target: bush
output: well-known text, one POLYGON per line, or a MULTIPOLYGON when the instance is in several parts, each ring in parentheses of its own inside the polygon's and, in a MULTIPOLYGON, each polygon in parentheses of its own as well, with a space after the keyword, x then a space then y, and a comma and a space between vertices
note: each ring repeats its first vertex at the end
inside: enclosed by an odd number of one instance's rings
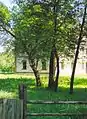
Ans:
POLYGON ((0 72, 3 73, 8 72, 6 73, 13 72, 14 72, 15 66, 15 62, 14 64, 15 60, 13 59, 15 59, 13 55, 11 54, 6 53, 2 53, 1 55, 0 53, 0 72))
POLYGON ((0 68, 0 72, 4 72, 2 73, 9 72, 7 73, 12 72, 13 72, 13 67, 9 66, 1 66, 0 68))

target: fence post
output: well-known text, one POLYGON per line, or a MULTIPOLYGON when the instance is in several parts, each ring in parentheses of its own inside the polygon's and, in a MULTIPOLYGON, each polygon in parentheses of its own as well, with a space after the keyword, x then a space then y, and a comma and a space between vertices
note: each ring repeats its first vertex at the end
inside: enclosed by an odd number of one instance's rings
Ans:
POLYGON ((19 87, 19 99, 22 100, 23 100, 23 119, 26 119, 27 106, 27 89, 26 85, 22 84, 20 84, 19 87))

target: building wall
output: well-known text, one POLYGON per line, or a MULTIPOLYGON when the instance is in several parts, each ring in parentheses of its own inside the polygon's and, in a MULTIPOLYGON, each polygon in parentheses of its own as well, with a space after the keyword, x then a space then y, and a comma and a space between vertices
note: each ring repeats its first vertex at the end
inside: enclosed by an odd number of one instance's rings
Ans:
MULTIPOLYGON (((16 60, 16 72, 25 72, 25 73, 29 72, 33 72, 30 66, 29 67, 29 63, 27 57, 23 56, 24 57, 20 56, 22 57, 17 57, 16 60), (25 60, 26 60, 26 64, 27 66, 26 70, 23 69, 23 65, 22 61, 25 60)), ((71 75, 72 71, 72 67, 73 65, 71 60, 66 60, 64 61, 64 65, 63 67, 61 61, 60 64, 60 74, 69 75, 71 75)), ((76 66, 76 74, 86 74, 87 73, 86 70, 86 66, 87 68, 86 64, 86 60, 80 59, 79 58, 76 66)), ((39 64, 38 68, 40 72, 47 73, 49 72, 49 62, 46 62, 47 70, 42 70, 42 64, 40 61, 39 64)))
MULTIPOLYGON (((64 69, 60 68, 60 74, 71 75, 72 71, 72 67, 73 69, 71 62, 67 62, 65 65, 64 69)), ((86 64, 84 63, 83 65, 81 62, 77 62, 75 74, 86 74, 86 64)))
MULTIPOLYGON (((76 67, 76 72, 74 73, 79 74, 87 74, 87 42, 85 42, 84 47, 85 48, 81 48, 79 54, 76 67)), ((33 72, 29 65, 28 59, 26 53, 24 54, 20 54, 20 56, 16 56, 16 72, 33 72), (25 60, 26 60, 27 64, 27 69, 25 70, 23 69, 23 65, 22 61, 25 60)), ((74 63, 73 59, 75 58, 71 59, 70 58, 68 59, 63 58, 65 59, 60 59, 60 74, 69 75, 72 73, 73 61, 74 63), (62 64, 63 63, 65 64, 62 64)), ((38 68, 40 72, 48 73, 49 71, 49 61, 46 62, 47 70, 42 70, 42 64, 40 60, 38 68)))
MULTIPOLYGON (((23 72, 27 73, 28 72, 33 72, 29 64, 28 59, 27 57, 23 56, 24 57, 20 56, 22 57, 16 57, 16 72, 20 72, 19 73, 23 72), (27 64, 26 70, 23 69, 23 62, 21 61, 25 60, 26 62, 26 66, 27 64)), ((48 73, 49 71, 49 65, 48 67, 49 63, 47 61, 46 64, 47 70, 42 70, 42 64, 39 60, 38 67, 39 71, 44 73, 48 73)))
POLYGON ((32 70, 29 65, 28 59, 25 57, 16 57, 16 72, 32 72, 32 70), (25 60, 26 60, 27 64, 27 69, 25 70, 24 71, 22 61, 25 60))

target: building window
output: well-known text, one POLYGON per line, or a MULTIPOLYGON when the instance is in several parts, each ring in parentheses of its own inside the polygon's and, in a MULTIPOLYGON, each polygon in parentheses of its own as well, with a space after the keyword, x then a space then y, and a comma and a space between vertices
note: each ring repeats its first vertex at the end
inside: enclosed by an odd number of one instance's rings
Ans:
POLYGON ((81 55, 84 56, 85 50, 83 46, 81 50, 81 55))
POLYGON ((74 63, 72 61, 71 63, 71 69, 73 69, 73 67, 74 63))
POLYGON ((87 72, 87 61, 86 63, 86 74, 87 72))
POLYGON ((86 49, 86 56, 87 54, 87 47, 86 49))
POLYGON ((65 61, 61 62, 61 69, 64 69, 64 62, 65 61))
POLYGON ((84 69, 84 63, 82 61, 82 69, 84 69))
POLYGON ((24 60, 22 61, 23 67, 22 69, 25 70, 27 69, 27 64, 26 60, 24 60))
POLYGON ((46 64, 46 60, 42 60, 42 70, 47 70, 46 64))
POLYGON ((83 46, 82 51, 84 54, 84 48, 83 46))

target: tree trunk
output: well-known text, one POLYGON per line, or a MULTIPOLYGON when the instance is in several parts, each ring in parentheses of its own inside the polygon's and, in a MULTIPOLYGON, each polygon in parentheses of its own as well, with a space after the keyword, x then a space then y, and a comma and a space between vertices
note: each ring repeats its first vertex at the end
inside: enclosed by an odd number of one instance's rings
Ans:
POLYGON ((54 15, 54 33, 53 46, 51 53, 50 59, 49 72, 49 83, 48 87, 53 90, 56 91, 57 91, 58 84, 59 72, 59 58, 57 54, 56 45, 55 47, 56 41, 57 37, 56 39, 57 29, 57 5, 59 4, 59 0, 58 2, 55 0, 54 1, 53 13, 54 15), (57 66, 56 65, 57 73, 55 69, 55 63, 57 66), (55 71, 56 72, 56 78, 55 75, 55 71), (56 59, 56 64, 55 62, 56 59))
POLYGON ((86 13, 86 6, 85 4, 84 13, 83 19, 80 32, 77 46, 75 57, 73 68, 71 77, 70 82, 70 94, 74 93, 73 92, 73 88, 74 78, 76 66, 77 61, 79 52, 80 44, 82 39, 83 29, 85 21, 86 13))
POLYGON ((32 69, 36 79, 36 85, 37 87, 41 86, 40 74, 37 68, 38 64, 37 60, 35 63, 35 60, 29 60, 29 62, 31 69, 32 69))
POLYGON ((56 50, 55 55, 56 59, 57 69, 55 80, 55 92, 57 92, 58 86, 59 73, 59 58, 56 50))
POLYGON ((52 49, 50 58, 49 71, 49 79, 48 88, 50 89, 54 89, 54 82, 55 84, 54 79, 54 67, 55 69, 54 65, 55 61, 54 49, 52 49))
POLYGON ((36 84, 37 88, 39 86, 41 86, 40 75, 39 71, 33 66, 31 66, 32 69, 34 73, 36 80, 36 84))
POLYGON ((48 88, 55 91, 56 92, 58 87, 58 83, 59 73, 59 58, 57 53, 56 48, 53 48, 53 49, 51 53, 50 61, 49 70, 49 81, 48 88), (56 64, 56 69, 58 70, 55 70, 55 66, 56 64), (56 77, 55 75, 56 72, 56 77), (56 59, 56 63, 55 61, 56 59))

